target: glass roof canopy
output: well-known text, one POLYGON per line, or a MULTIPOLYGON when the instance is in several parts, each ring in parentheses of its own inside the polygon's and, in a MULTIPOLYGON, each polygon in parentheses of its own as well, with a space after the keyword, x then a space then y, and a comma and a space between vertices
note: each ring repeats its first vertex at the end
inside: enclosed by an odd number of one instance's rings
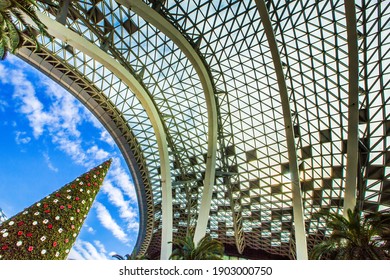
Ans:
MULTIPOLYGON (((288 142, 277 70, 265 29, 265 19, 260 17, 258 1, 186 1, 154 0, 144 2, 149 10, 153 10, 184 38, 206 67, 208 76, 211 81, 217 116, 216 166, 207 232, 225 243, 229 250, 248 256, 248 251, 255 251, 258 256, 295 258, 293 201, 288 142)), ((275 0, 265 2, 283 71, 291 114, 303 205, 307 243, 309 248, 326 235, 325 221, 314 218, 313 214, 323 208, 342 213, 344 204, 347 158, 350 67, 348 31, 344 1, 275 0)), ((209 147, 210 109, 203 82, 196 65, 177 42, 130 7, 140 1, 89 0, 81 1, 54 1, 39 1, 41 12, 100 48, 136 78, 152 101, 162 123, 169 154, 169 173, 172 179, 172 209, 174 238, 185 235, 188 228, 196 225, 203 193, 209 147)), ((42 46, 40 52, 32 52, 33 46, 27 42, 20 55, 46 72, 80 98, 111 130, 127 160, 138 189, 142 223, 136 251, 153 255, 159 255, 162 229, 162 212, 161 165, 158 140, 150 115, 134 92, 106 65, 58 37, 39 39, 42 46)), ((390 89, 390 3, 386 1, 355 1, 358 50, 358 154, 357 203, 366 211, 388 211, 390 206, 390 89)))

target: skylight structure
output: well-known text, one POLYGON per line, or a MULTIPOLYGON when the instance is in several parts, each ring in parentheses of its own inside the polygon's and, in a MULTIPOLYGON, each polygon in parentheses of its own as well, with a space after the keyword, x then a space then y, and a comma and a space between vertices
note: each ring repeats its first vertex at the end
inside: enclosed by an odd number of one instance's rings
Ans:
POLYGON ((188 228, 194 228, 198 236, 207 233, 223 242, 230 254, 261 258, 304 258, 310 248, 327 234, 324 221, 312 216, 322 209, 340 213, 356 204, 365 211, 388 211, 390 204, 390 117, 390 55, 390 5, 388 1, 284 0, 229 1, 111 0, 58 1, 42 0, 39 4, 39 14, 53 38, 38 37, 42 49, 36 52, 33 43, 26 42, 19 55, 61 84, 82 101, 108 129, 122 151, 134 179, 138 195, 141 225, 136 251, 163 258, 170 249, 168 243, 172 239, 186 234, 188 228))

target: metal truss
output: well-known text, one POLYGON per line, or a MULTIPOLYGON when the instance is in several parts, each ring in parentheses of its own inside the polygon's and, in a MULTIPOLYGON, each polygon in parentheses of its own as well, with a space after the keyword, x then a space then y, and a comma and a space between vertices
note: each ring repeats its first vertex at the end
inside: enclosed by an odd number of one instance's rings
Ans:
POLYGON ((44 54, 24 55, 25 59, 34 64, 33 55, 38 55, 45 61, 54 61, 52 70, 66 68, 68 76, 84 89, 94 87, 84 103, 90 108, 94 101, 107 113, 101 118, 115 138, 127 160, 137 186, 141 210, 142 227, 137 250, 155 257, 160 256, 164 214, 162 169, 172 177, 172 225, 173 239, 184 235, 201 220, 207 220, 206 232, 224 243, 228 253, 254 258, 300 258, 295 239, 305 237, 308 249, 328 234, 324 220, 312 216, 322 209, 342 213, 346 195, 352 198, 351 208, 355 203, 365 212, 389 210, 390 204, 390 119, 389 68, 390 34, 390 5, 388 1, 288 0, 249 1, 173 0, 127 1, 101 0, 65 1, 41 0, 39 10, 102 50, 138 81, 151 101, 166 137, 168 157, 164 163, 159 153, 158 136, 147 108, 135 91, 107 66, 59 38, 39 38, 44 54), (295 212, 298 206, 293 201, 298 193, 302 198, 303 232, 298 233, 295 212), (209 192, 212 200, 202 206, 202 195, 209 192), (286 130, 286 117, 291 126, 286 130), (215 163, 210 159, 215 152, 215 163))

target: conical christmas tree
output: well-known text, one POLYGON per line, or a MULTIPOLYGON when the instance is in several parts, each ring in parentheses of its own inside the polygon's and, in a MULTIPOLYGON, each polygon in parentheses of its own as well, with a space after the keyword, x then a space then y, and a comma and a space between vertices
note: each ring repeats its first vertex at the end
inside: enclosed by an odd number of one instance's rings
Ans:
POLYGON ((82 225, 102 184, 112 160, 108 160, 102 164, 92 169, 75 180, 12 217, 0 225, 0 259, 27 260, 45 260, 66 259, 80 231, 82 225))

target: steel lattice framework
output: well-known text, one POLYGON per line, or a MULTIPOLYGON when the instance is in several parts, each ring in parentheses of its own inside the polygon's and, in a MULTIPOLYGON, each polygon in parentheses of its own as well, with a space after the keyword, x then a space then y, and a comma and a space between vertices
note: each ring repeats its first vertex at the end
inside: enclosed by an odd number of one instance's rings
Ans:
POLYGON ((19 55, 60 83, 79 99, 101 120, 118 144, 128 164, 137 188, 141 225, 136 251, 167 259, 170 248, 168 242, 194 228, 196 239, 207 233, 225 243, 228 253, 257 258, 305 258, 308 249, 328 234, 324 219, 313 218, 313 214, 322 209, 340 213, 356 204, 365 211, 388 211, 390 207, 390 85, 390 5, 389 1, 285 0, 210 1, 152 0, 95 0, 73 1, 40 0, 39 15, 49 28, 50 38, 38 36, 41 47, 38 52, 27 39, 19 55))

